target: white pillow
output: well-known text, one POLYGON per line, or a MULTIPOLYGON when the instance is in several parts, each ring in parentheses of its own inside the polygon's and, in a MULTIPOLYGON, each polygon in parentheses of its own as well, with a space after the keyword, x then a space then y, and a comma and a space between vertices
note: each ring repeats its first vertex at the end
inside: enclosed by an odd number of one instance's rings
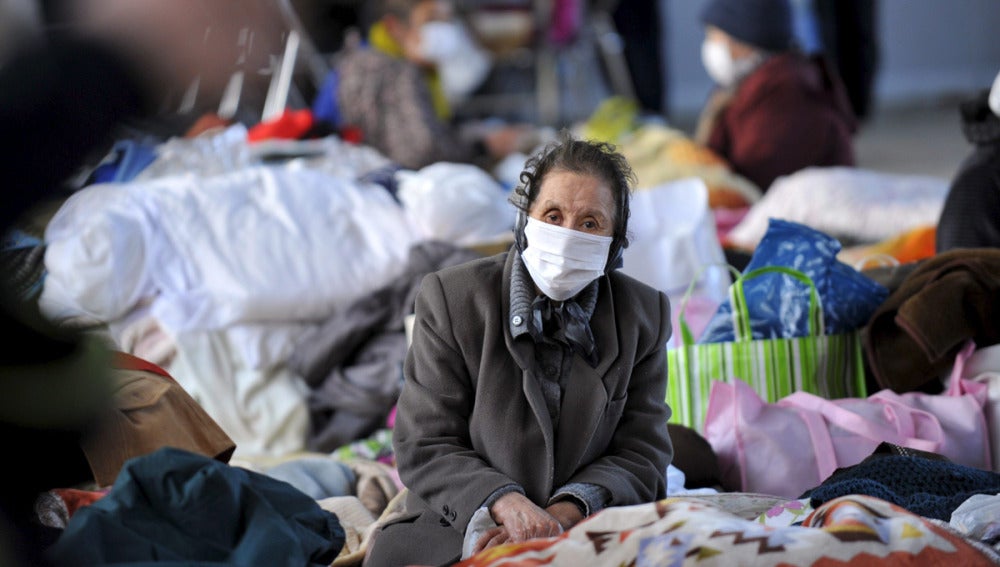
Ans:
POLYGON ((921 226, 936 225, 949 188, 949 180, 931 176, 894 174, 849 167, 813 167, 776 179, 760 201, 753 205, 741 222, 728 233, 727 240, 733 245, 748 249, 754 249, 766 232, 769 219, 778 218, 803 224, 841 240, 843 244, 850 245, 879 242, 921 226))

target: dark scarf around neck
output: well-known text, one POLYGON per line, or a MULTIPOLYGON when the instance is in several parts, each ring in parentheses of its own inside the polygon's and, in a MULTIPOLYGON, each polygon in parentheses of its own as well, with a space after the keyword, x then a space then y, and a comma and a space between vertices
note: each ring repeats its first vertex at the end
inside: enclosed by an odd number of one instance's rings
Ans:
POLYGON ((536 343, 549 341, 568 346, 585 360, 592 368, 596 367, 598 359, 595 342, 588 318, 580 305, 572 299, 556 302, 544 295, 538 295, 531 304, 531 320, 529 326, 529 333, 536 343))

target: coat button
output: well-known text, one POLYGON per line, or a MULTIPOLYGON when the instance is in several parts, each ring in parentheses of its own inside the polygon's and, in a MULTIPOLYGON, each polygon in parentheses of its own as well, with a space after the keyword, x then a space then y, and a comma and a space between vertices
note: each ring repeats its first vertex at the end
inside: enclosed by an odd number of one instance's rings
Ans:
POLYGON ((516 315, 512 317, 511 321, 512 325, 516 326, 520 326, 522 325, 524 321, 522 317, 518 315, 516 315))

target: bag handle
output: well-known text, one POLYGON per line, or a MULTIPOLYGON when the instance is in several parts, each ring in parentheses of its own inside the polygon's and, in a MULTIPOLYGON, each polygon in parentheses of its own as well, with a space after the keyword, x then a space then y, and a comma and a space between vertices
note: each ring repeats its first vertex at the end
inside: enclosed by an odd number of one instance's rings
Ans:
POLYGON ((729 288, 730 302, 732 308, 734 328, 734 335, 737 341, 752 341, 752 331, 748 308, 743 287, 744 282, 766 274, 780 274, 787 275, 806 285, 810 291, 809 314, 809 336, 821 336, 825 334, 825 324, 822 307, 821 299, 811 278, 799 270, 782 266, 766 266, 752 270, 746 274, 742 274, 739 270, 728 264, 710 263, 702 266, 697 275, 691 282, 682 298, 679 316, 682 346, 690 346, 695 342, 685 317, 686 307, 698 283, 707 269, 715 267, 726 267, 735 278, 729 288))
POLYGON ((810 290, 809 307, 809 336, 821 336, 825 334, 825 325, 820 297, 812 280, 803 272, 783 266, 765 266, 753 270, 737 279, 730 288, 730 300, 732 308, 734 327, 734 336, 736 340, 744 342, 752 340, 752 330, 749 313, 744 290, 744 283, 757 277, 768 274, 780 274, 789 276, 806 285, 810 290))
POLYGON ((709 263, 702 266, 695 278, 693 278, 682 298, 678 317, 680 326, 682 346, 689 346, 694 344, 693 334, 690 329, 685 317, 685 313, 688 302, 705 272, 710 268, 727 268, 734 277, 734 281, 739 279, 742 275, 740 271, 731 265, 723 263, 709 263))
POLYGON ((829 431, 829 427, 823 417, 818 412, 809 411, 799 407, 791 407, 805 424, 810 438, 810 444, 813 450, 819 475, 821 481, 829 477, 838 467, 835 449, 829 431))
POLYGON ((938 452, 943 445, 946 439, 944 431, 937 416, 930 412, 916 409, 901 401, 899 395, 891 390, 883 390, 869 397, 883 405, 892 422, 897 424, 897 431, 904 439, 905 443, 891 442, 930 452, 938 452), (916 438, 916 424, 921 421, 928 423, 934 431, 937 441, 916 438), (925 447, 917 445, 927 445, 925 447))
POLYGON ((864 270, 870 262, 879 262, 879 267, 891 267, 895 268, 900 266, 900 261, 895 257, 886 253, 876 253, 865 256, 854 263, 853 268, 859 272, 864 270))
POLYGON ((895 429, 878 425, 851 411, 842 407, 834 402, 810 393, 800 391, 793 393, 778 401, 778 405, 797 408, 818 413, 824 417, 827 422, 867 439, 878 442, 884 441, 898 445, 929 452, 938 452, 944 439, 944 432, 935 416, 925 411, 915 409, 900 402, 876 394, 866 399, 879 403, 894 416, 893 422, 898 425, 895 429), (933 440, 922 439, 914 437, 915 433, 914 417, 933 423, 937 439, 933 440))

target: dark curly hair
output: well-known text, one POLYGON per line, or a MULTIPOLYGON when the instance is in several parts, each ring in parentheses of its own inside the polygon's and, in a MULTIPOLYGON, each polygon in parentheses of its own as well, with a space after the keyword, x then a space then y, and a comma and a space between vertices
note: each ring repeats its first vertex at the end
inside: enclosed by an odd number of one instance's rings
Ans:
MULTIPOLYGON (((556 139, 530 158, 519 176, 520 183, 512 192, 509 201, 523 213, 522 217, 526 217, 539 192, 542 183, 549 172, 557 170, 594 176, 606 182, 612 191, 616 205, 613 236, 614 240, 609 261, 614 261, 618 253, 628 246, 627 226, 630 213, 629 205, 631 191, 636 182, 636 177, 625 157, 610 143, 576 139, 566 130, 562 130, 556 139)), ((518 245, 523 251, 523 226, 525 221, 519 221, 515 229, 518 245)))

